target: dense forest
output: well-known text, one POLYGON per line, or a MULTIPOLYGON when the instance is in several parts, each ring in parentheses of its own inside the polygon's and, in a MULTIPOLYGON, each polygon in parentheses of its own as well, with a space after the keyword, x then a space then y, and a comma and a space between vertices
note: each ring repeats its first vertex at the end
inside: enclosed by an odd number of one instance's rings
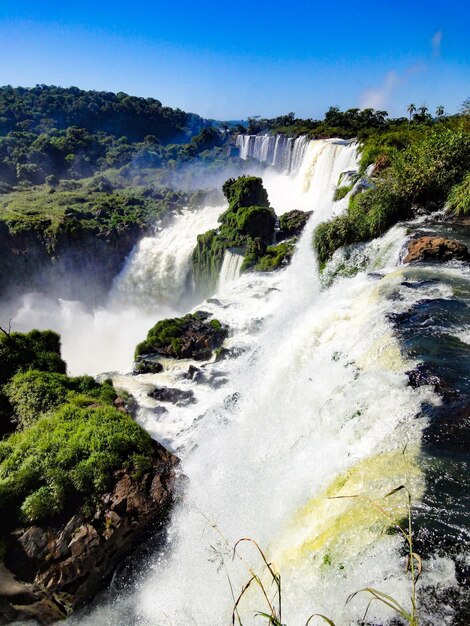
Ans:
POLYGON ((158 167, 191 158, 206 150, 222 145, 224 135, 214 127, 214 122, 193 114, 163 106, 157 99, 133 97, 121 92, 116 94, 106 92, 84 91, 74 87, 67 88, 39 85, 34 88, 15 88, 8 86, 0 88, 0 178, 3 185, 30 184, 54 183, 57 178, 83 178, 101 170, 133 164, 139 167, 158 167))

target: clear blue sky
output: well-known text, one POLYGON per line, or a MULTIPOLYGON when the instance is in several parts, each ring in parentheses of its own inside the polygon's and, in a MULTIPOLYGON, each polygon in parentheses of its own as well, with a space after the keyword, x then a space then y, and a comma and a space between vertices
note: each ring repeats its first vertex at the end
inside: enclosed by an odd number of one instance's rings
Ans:
POLYGON ((427 104, 431 110, 442 103, 448 112, 455 112, 464 99, 470 96, 470 0, 377 0, 373 2, 300 0, 296 2, 257 0, 219 1, 161 0, 77 0, 0 0, 0 84, 31 86, 42 83, 101 90, 122 91, 135 95, 156 97, 165 104, 219 119, 238 119, 253 115, 272 116, 293 111, 299 116, 320 117, 331 104, 342 107, 367 106, 387 109, 393 115, 406 115, 407 103, 427 104))

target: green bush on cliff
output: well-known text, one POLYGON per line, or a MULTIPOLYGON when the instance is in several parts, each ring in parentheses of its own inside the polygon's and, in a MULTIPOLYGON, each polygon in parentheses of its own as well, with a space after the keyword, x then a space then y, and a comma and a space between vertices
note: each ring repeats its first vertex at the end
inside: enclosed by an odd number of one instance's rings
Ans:
POLYGON ((69 377, 65 375, 66 366, 60 355, 60 337, 55 332, 34 330, 26 334, 4 331, 0 337, 0 384, 3 418, 19 424, 20 428, 0 441, 0 532, 5 533, 20 524, 48 521, 61 514, 72 515, 83 505, 91 505, 98 496, 112 486, 114 472, 124 467, 139 473, 148 464, 153 452, 151 438, 128 415, 114 408, 116 393, 110 380, 100 384, 89 376, 69 377))
POLYGON ((89 376, 83 376, 72 378, 63 374, 32 370, 28 371, 17 373, 4 387, 4 392, 14 411, 12 421, 17 422, 21 428, 27 427, 44 414, 54 409, 58 406, 68 401, 77 402, 77 393, 81 399, 88 397, 91 403, 98 401, 112 405, 117 396, 111 382, 99 383, 89 376))
POLYGON ((27 427, 0 442, 0 523, 3 531, 22 523, 39 522, 76 509, 77 504, 90 502, 112 486, 114 471, 132 463, 134 455, 144 455, 148 458, 152 453, 152 444, 149 435, 127 415, 96 400, 93 405, 82 407, 67 403, 27 427))
POLYGON ((52 331, 42 331, 34 330, 26 334, 14 332, 9 333, 5 331, 0 333, 0 436, 14 429, 11 420, 13 410, 4 390, 5 385, 17 372, 24 372, 30 369, 37 369, 46 372, 65 373, 66 367, 65 362, 61 359, 60 348, 60 336, 52 331))
POLYGON ((470 214, 470 173, 465 178, 461 183, 456 185, 452 188, 447 200, 447 204, 450 211, 455 214, 461 216, 470 214))
POLYGON ((460 183, 470 168, 470 135, 465 128, 448 128, 444 126, 429 131, 414 138, 402 151, 396 150, 390 153, 390 165, 376 177, 374 187, 351 198, 347 212, 331 221, 319 225, 314 234, 314 244, 322 267, 339 247, 381 236, 385 231, 399 221, 410 218, 416 205, 434 209, 441 208, 454 185, 460 183))
POLYGON ((344 185, 342 186, 336 187, 335 191, 334 192, 333 199, 334 201, 338 201, 342 199, 351 191, 352 187, 352 185, 344 185))

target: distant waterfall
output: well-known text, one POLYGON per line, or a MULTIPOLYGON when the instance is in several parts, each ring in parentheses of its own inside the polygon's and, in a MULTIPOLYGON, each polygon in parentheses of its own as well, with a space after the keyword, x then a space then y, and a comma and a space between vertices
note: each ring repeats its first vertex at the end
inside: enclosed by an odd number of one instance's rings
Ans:
POLYGON ((218 293, 222 293, 226 290, 228 286, 239 278, 244 257, 239 251, 233 250, 226 250, 225 253, 219 277, 217 289, 218 293))
POLYGON ((297 171, 301 164, 307 146, 309 142, 306 136, 301 136, 294 140, 283 135, 238 135, 236 145, 240 151, 240 158, 246 160, 250 158, 275 167, 288 173, 297 171))

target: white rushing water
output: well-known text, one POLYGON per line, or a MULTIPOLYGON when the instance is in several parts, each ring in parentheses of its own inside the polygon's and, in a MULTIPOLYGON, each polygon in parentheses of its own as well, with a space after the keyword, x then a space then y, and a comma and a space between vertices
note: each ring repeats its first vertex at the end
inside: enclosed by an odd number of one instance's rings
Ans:
MULTIPOLYGON (((377 498, 393 517, 405 514, 402 491, 383 502, 384 494, 404 483, 416 499, 422 495, 423 477, 417 462, 423 420, 415 419, 423 400, 437 401, 428 386, 415 390, 408 386, 405 371, 414 365, 404 360, 386 314, 406 309, 410 302, 391 298, 403 278, 398 259, 405 231, 397 227, 362 251, 364 270, 347 279, 338 276, 330 287, 322 289, 310 239, 316 224, 345 209, 348 199, 333 204, 332 193, 341 173, 356 168, 356 146, 345 141, 310 141, 296 175, 267 175, 265 179, 270 200, 278 213, 294 208, 314 210, 289 267, 274 274, 244 274, 236 280, 235 255, 227 255, 217 297, 202 306, 232 329, 227 346, 240 356, 205 366, 202 381, 195 383, 182 377, 190 362, 166 364, 163 374, 120 378, 115 381, 136 395, 141 404, 138 419, 152 435, 177 451, 188 480, 184 495, 172 515, 168 545, 153 557, 137 588, 100 603, 90 614, 72 618, 81 625, 216 626, 230 623, 234 601, 227 578, 228 574, 236 598, 251 573, 228 549, 244 536, 257 540, 283 577, 283 624, 304 624, 313 612, 325 613, 339 626, 358 623, 368 599, 358 597, 346 604, 347 595, 367 585, 381 589, 406 605, 409 600, 400 549, 400 538, 384 533, 390 520, 370 502, 377 498), (147 387, 157 383, 194 391, 196 404, 184 407, 169 406, 166 414, 155 412, 156 402, 146 396, 147 387), (381 271, 381 281, 367 270, 381 271)), ((252 586, 239 606, 243 624, 260 623, 254 612, 268 610, 263 595, 252 586)), ((253 547, 245 543, 238 552, 263 577, 262 562, 253 547)), ((453 582, 454 573, 447 562, 436 562, 429 576, 453 582)), ((370 611, 381 622, 392 614, 377 602, 370 611)), ((347 261, 336 257, 334 273, 347 261)))
POLYGON ((240 157, 244 160, 253 159, 272 166, 286 173, 293 173, 297 172, 304 158, 305 151, 309 143, 307 137, 303 136, 299 137, 294 140, 281 135, 237 135, 236 144, 240 151, 240 157))
POLYGON ((240 276, 241 266, 242 266, 244 257, 240 252, 232 250, 225 250, 224 257, 218 281, 217 292, 222 293, 226 291, 240 276))
POLYGON ((165 228, 156 230, 154 236, 143 238, 131 253, 122 271, 115 280, 114 287, 105 306, 90 310, 79 301, 56 300, 39 293, 26 294, 17 302, 13 303, 10 315, 14 329, 23 332, 34 328, 55 330, 61 334, 62 353, 71 374, 97 374, 108 371, 125 371, 130 368, 135 347, 146 335, 149 329, 159 319, 180 315, 188 304, 194 304, 190 281, 191 256, 198 235, 216 226, 218 217, 225 208, 209 206, 196 210, 186 209, 175 215, 165 228))
POLYGON ((209 206, 198 210, 184 210, 168 225, 156 232, 154 236, 143 238, 131 254, 125 266, 115 281, 111 299, 122 305, 132 306, 141 309, 153 311, 156 306, 167 305, 176 307, 184 293, 189 290, 188 279, 190 275, 191 256, 195 246, 197 235, 217 227, 219 216, 226 207, 218 206, 213 207, 209 206))

